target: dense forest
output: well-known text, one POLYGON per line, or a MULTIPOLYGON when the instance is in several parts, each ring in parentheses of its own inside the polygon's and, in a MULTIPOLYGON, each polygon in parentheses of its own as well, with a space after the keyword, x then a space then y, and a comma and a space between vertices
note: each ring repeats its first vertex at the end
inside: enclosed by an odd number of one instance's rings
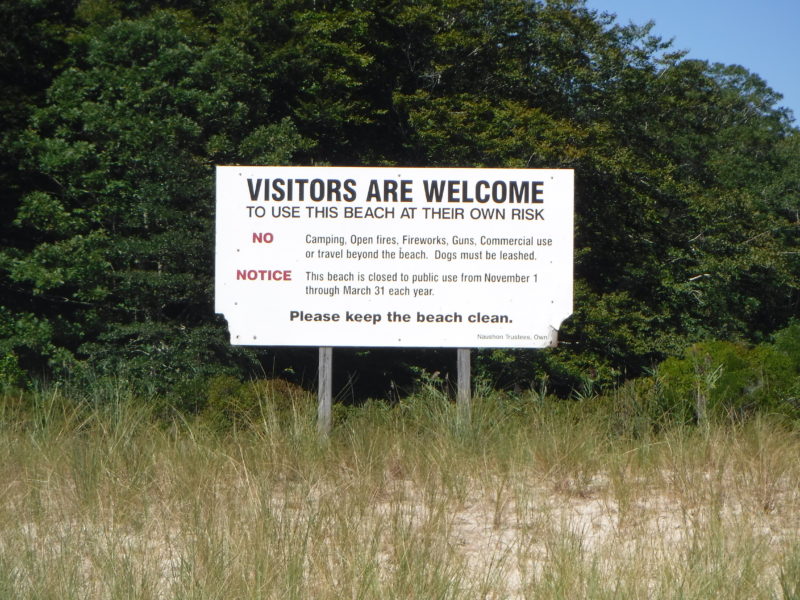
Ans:
MULTIPOLYGON (((168 391, 200 388, 220 373, 245 378, 264 373, 307 382, 316 367, 314 349, 269 348, 249 350, 229 346, 226 323, 213 311, 214 165, 221 164, 559 168, 575 169, 575 313, 561 329, 559 348, 545 351, 478 351, 477 373, 495 386, 529 386, 544 378, 560 392, 611 384, 642 374, 698 342, 768 344, 800 311, 800 135, 781 99, 759 76, 740 67, 688 59, 644 26, 621 26, 609 15, 589 10, 581 0, 435 0, 401 2, 348 0, 8 0, 0 3, 5 34, 0 44, 0 379, 5 386, 90 373, 112 375, 168 391)), ((424 373, 452 369, 454 352, 356 349, 337 353, 338 375, 354 395, 383 393, 424 373)))

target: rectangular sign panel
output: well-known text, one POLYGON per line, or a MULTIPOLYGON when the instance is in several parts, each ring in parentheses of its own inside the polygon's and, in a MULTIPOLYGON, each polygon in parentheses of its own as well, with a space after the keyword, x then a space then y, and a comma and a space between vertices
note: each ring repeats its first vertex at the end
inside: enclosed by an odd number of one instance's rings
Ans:
POLYGON ((217 166, 216 263, 216 310, 227 318, 233 345, 440 347, 544 347, 554 344, 561 322, 572 313, 573 251, 573 171, 529 169, 453 169, 217 166))

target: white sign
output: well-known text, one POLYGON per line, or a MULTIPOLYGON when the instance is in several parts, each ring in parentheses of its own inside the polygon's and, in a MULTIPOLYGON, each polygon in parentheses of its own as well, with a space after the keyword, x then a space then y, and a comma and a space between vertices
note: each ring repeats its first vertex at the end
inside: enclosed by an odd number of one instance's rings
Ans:
POLYGON ((573 171, 528 169, 446 169, 217 166, 216 263, 216 310, 227 318, 233 344, 254 345, 400 347, 544 347, 554 344, 560 324, 573 312, 573 171))

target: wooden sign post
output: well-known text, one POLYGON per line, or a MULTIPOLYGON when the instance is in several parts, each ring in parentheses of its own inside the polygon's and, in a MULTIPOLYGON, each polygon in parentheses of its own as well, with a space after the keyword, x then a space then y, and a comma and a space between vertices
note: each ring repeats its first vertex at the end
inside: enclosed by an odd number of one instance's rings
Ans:
POLYGON ((468 424, 471 418, 471 349, 458 348, 457 353, 457 409, 459 420, 462 425, 468 424))
POLYGON ((318 432, 324 436, 329 435, 332 425, 332 347, 319 347, 319 354, 318 402, 318 415, 317 426, 318 432))

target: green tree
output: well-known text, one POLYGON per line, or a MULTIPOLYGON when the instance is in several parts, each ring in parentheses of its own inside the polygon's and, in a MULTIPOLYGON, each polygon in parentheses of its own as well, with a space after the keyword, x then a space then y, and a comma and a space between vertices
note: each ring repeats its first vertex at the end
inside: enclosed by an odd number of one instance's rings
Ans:
MULTIPOLYGON (((30 121, 10 134, 26 152, 4 232, 8 245, 0 254, 0 269, 13 292, 0 308, 0 356, 13 355, 29 368, 41 356, 61 363, 84 359, 115 368, 124 364, 138 372, 180 375, 195 366, 233 365, 243 354, 230 351, 223 326, 212 314, 213 164, 225 163, 520 167, 565 167, 576 171, 576 313, 561 330, 562 346, 549 352, 485 352, 478 363, 498 381, 531 382, 545 372, 563 389, 635 374, 703 338, 758 341, 785 324, 799 310, 798 227, 800 141, 776 93, 746 69, 686 59, 644 26, 618 26, 611 17, 588 10, 581 0, 438 0, 406 3, 358 0, 176 0, 168 3, 85 0, 59 24, 73 31, 53 38, 70 46, 45 97, 21 111, 18 122, 30 121)), ((422 363, 435 354, 402 353, 393 364, 422 363)), ((377 367, 369 371, 391 380, 396 374, 377 367)))
POLYGON ((32 313, 11 315, 10 322, 36 321, 43 332, 36 346, 17 333, 16 346, 62 361, 86 355, 112 368, 124 364, 143 371, 178 376, 188 368, 212 368, 229 354, 222 325, 213 319, 211 273, 213 258, 213 164, 231 162, 287 162, 302 143, 291 122, 264 113, 270 94, 250 56, 230 40, 213 38, 205 26, 186 13, 159 11, 141 19, 116 21, 97 35, 73 41, 83 51, 49 88, 47 105, 33 113, 32 127, 23 140, 29 152, 24 164, 37 178, 37 187, 23 198, 15 222, 30 239, 29 252, 6 252, 4 262, 12 282, 27 289, 34 304, 32 313))
POLYGON ((634 375, 697 338, 758 339, 786 322, 797 311, 796 223, 776 206, 797 205, 797 194, 786 184, 793 179, 788 139, 797 135, 786 112, 778 107, 779 96, 747 70, 685 59, 645 27, 621 27, 585 9, 581 2, 497 3, 439 2, 423 19, 430 25, 428 41, 412 45, 418 80, 412 92, 395 96, 407 116, 410 136, 423 163, 438 165, 570 167, 576 169, 576 315, 562 329, 563 348, 543 355, 517 352, 519 359, 493 363, 529 380, 543 367, 572 386, 581 378, 608 381, 623 374, 634 375))

